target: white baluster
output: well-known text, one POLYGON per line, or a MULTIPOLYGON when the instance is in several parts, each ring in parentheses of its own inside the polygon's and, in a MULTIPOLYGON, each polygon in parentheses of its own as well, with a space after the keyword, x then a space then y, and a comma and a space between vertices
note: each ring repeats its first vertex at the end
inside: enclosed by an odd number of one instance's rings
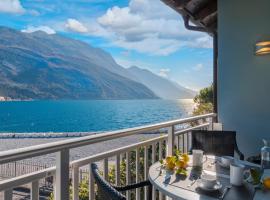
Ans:
MULTIPOLYGON (((140 182, 139 177, 140 170, 139 172, 140 166, 140 148, 138 148, 140 147, 136 148, 136 183, 140 182)), ((140 200, 140 188, 136 188, 136 200, 140 200)))
MULTIPOLYGON (((163 145, 163 141, 159 141, 159 160, 162 160, 163 158, 163 150, 162 152, 163 145)), ((162 200, 162 196, 163 197, 161 192, 159 192, 159 200, 162 200)))
MULTIPOLYGON (((148 146, 145 146, 144 149, 144 177, 146 181, 148 178, 148 146)), ((144 191, 145 199, 147 199, 148 193, 148 187, 144 187, 144 191)))
POLYGON ((172 126, 168 128, 168 145, 167 143, 168 148, 167 155, 174 155, 174 126, 172 126))
POLYGON ((76 166, 74 166, 72 170, 72 179, 73 195, 73 200, 79 200, 79 168, 76 166))
MULTIPOLYGON (((131 182, 131 175, 130 170, 131 172, 130 165, 130 161, 129 163, 130 159, 130 152, 126 152, 126 183, 128 186, 131 182)), ((130 200, 131 199, 130 190, 127 190, 126 192, 126 196, 127 200, 130 200)))
POLYGON ((8 189, 10 190, 5 190, 4 193, 4 200, 12 200, 13 196, 13 189, 8 189))
POLYGON ((192 140, 191 142, 192 138, 192 133, 190 132, 187 133, 187 139, 188 137, 187 142, 187 147, 188 145, 187 152, 191 151, 190 150, 192 145, 192 140))
POLYGON ((35 182, 34 180, 31 184, 31 200, 38 200, 39 198, 39 182, 37 179, 35 182))
POLYGON ((56 189, 56 176, 53 176, 53 196, 56 197, 56 192, 57 194, 56 189))
POLYGON ((209 130, 213 130, 213 118, 209 118, 209 126, 205 129, 209 130))
POLYGON ((163 158, 163 154, 162 150, 163 146, 163 141, 159 141, 159 160, 162 160, 163 158))
POLYGON ((152 163, 153 165, 156 161, 156 143, 152 144, 152 163))
POLYGON ((168 137, 165 141, 164 139, 165 152, 165 156, 167 156, 168 152, 168 137))
POLYGON ((116 155, 116 159, 115 170, 115 179, 116 183, 114 183, 118 186, 120 186, 120 155, 118 155, 120 154, 116 155))
MULTIPOLYGON (((153 143, 152 146, 152 163, 153 165, 156 161, 156 143, 153 143)), ((156 191, 154 187, 152 189, 152 199, 155 200, 156 200, 156 191)))
POLYGON ((187 149, 187 135, 185 132, 183 135, 184 144, 184 148, 183 152, 186 153, 187 149))
MULTIPOLYGON (((174 126, 172 126, 168 128, 168 134, 167 149, 167 154, 165 155, 170 156, 174 155, 174 126)), ((169 199, 167 198, 165 199, 169 200, 170 198, 169 199)))
POLYGON ((89 200, 94 200, 95 198, 94 183, 94 179, 91 168, 91 162, 89 165, 89 200))
POLYGON ((58 152, 56 154, 56 193, 55 200, 58 200, 69 199, 69 149, 65 149, 58 152))

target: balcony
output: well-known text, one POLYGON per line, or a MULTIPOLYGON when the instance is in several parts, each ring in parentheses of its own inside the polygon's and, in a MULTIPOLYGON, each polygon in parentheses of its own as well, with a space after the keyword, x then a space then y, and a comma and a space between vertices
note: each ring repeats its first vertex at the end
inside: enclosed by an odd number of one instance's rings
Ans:
MULTIPOLYGON (((204 115, 181 119, 145 126, 104 133, 92 136, 87 136, 34 146, 2 152, 0 154, 0 164, 3 165, 9 164, 9 166, 18 161, 48 154, 56 153, 56 166, 51 167, 10 178, 4 180, 0 182, 0 191, 3 193, 1 199, 7 200, 11 200, 15 198, 14 189, 23 186, 30 189, 30 199, 35 200, 40 199, 41 188, 44 184, 45 178, 51 178, 53 183, 53 195, 55 200, 68 200, 70 196, 70 184, 72 188, 72 200, 79 200, 79 185, 82 180, 80 172, 82 168, 88 174, 83 178, 89 182, 89 199, 95 199, 95 185, 90 169, 91 163, 98 162, 103 172, 103 177, 109 181, 109 171, 113 166, 114 170, 115 179, 112 184, 120 185, 123 180, 128 184, 141 181, 140 179, 147 179, 148 175, 149 166, 153 163, 163 158, 167 155, 172 155, 175 147, 183 152, 187 152, 190 147, 191 140, 190 131, 197 129, 202 129, 204 130, 213 128, 213 119, 216 115, 212 113, 204 115), (70 151, 75 148, 90 145, 97 144, 103 142, 157 130, 163 132, 164 134, 133 144, 94 155, 70 162, 70 151), (125 166, 125 178, 121 177, 120 170, 120 166, 123 162, 125 166), (134 165, 130 163, 131 157, 135 157, 135 161, 134 165), (140 161, 143 160, 143 170, 141 170, 140 161), (133 169, 135 173, 130 173, 133 169)), ((126 193, 127 199, 131 199, 132 195, 136 200, 147 196, 148 192, 146 187, 144 191, 137 189, 134 191, 126 193)), ((162 199, 163 195, 156 191, 152 193, 154 199, 158 198, 162 199)))

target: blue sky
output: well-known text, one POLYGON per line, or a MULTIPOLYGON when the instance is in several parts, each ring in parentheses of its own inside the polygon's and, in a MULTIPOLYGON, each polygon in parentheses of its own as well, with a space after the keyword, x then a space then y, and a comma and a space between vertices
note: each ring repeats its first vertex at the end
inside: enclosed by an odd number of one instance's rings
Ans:
POLYGON ((135 65, 142 68, 146 68, 159 75, 177 82, 183 86, 197 90, 211 84, 212 80, 212 38, 205 33, 193 32, 189 31, 184 28, 181 16, 158 0, 0 0, 0 25, 14 28, 27 32, 32 32, 38 30, 42 30, 50 34, 60 34, 86 42, 93 46, 102 48, 112 54, 116 61, 124 67, 129 67, 135 65))

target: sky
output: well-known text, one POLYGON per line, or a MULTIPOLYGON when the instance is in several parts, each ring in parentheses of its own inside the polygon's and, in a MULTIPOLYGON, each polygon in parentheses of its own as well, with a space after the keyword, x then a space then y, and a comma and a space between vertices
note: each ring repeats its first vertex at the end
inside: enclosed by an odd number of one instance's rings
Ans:
POLYGON ((205 33, 190 31, 185 29, 181 15, 177 13, 159 0, 0 0, 0 26, 6 26, 20 30, 24 32, 32 32, 41 30, 49 34, 59 34, 86 42, 92 46, 101 48, 108 52, 113 56, 117 63, 125 67, 136 66, 150 70, 155 73, 178 83, 183 86, 196 90, 209 86, 212 82, 212 38, 205 33))

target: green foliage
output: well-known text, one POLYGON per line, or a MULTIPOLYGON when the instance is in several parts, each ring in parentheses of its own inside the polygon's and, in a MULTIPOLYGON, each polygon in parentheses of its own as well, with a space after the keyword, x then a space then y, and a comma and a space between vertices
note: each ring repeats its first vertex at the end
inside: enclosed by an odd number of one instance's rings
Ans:
POLYGON ((82 200, 89 200, 89 185, 88 180, 84 180, 80 183, 79 188, 79 199, 82 200))
POLYGON ((201 90, 200 90, 199 94, 194 97, 194 102, 199 104, 204 103, 212 103, 213 101, 213 85, 209 86, 211 87, 204 88, 201 90))
POLYGON ((49 200, 54 200, 54 196, 53 193, 51 193, 48 199, 49 200))
POLYGON ((194 110, 193 111, 193 115, 198 115, 205 114, 213 112, 213 86, 212 86, 205 88, 201 90, 200 90, 199 94, 194 97, 194 101, 196 104, 196 106, 194 110))
MULTIPOLYGON (((82 200, 88 200, 89 198, 89 193, 88 180, 82 180, 82 181, 79 185, 79 199, 82 200)), ((54 200, 54 196, 53 193, 51 193, 48 199, 49 200, 54 200)), ((72 200, 72 188, 70 185, 70 200, 72 200)))

